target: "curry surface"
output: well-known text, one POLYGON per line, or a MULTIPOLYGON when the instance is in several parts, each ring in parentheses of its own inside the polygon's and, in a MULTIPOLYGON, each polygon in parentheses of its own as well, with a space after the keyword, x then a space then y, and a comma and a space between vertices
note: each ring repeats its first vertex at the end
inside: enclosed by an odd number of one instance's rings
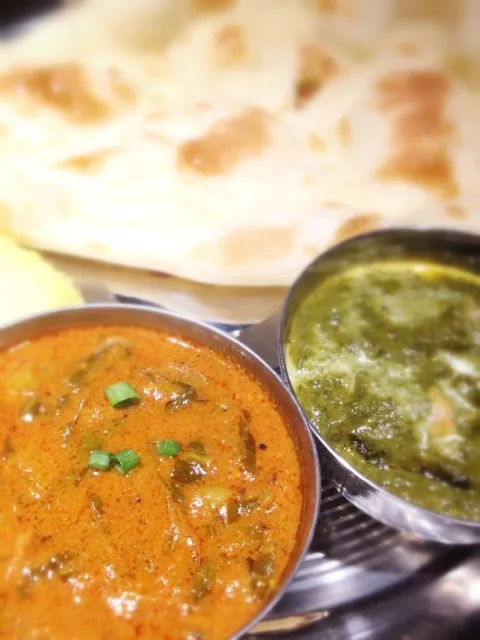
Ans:
POLYGON ((335 450, 367 477, 401 497, 431 510, 462 519, 480 521, 480 281, 468 272, 432 264, 390 262, 352 268, 318 283, 301 302, 293 317, 287 338, 287 368, 297 395, 314 426, 335 450))
POLYGON ((82 640, 99 639, 220 639, 229 637, 254 616, 280 580, 294 546, 302 505, 299 462, 286 426, 272 398, 238 363, 215 351, 164 333, 132 327, 78 328, 44 336, 0 354, 1 415, 0 420, 0 637, 16 639, 82 640), (124 476, 112 467, 105 471, 88 468, 91 449, 118 452, 129 447, 137 452, 142 463, 124 476), (133 405, 116 409, 108 403, 104 388, 119 381, 128 382, 141 398, 133 405), (174 439, 184 447, 180 455, 169 457, 157 454, 156 443, 164 439, 174 439))

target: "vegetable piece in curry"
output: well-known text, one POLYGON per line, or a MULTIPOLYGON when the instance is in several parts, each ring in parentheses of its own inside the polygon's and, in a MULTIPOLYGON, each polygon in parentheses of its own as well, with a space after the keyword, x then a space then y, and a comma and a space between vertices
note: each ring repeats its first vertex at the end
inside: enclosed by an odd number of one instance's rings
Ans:
POLYGON ((250 620, 278 586, 294 546, 302 505, 299 461, 286 425, 268 392, 233 359, 180 337, 142 328, 117 326, 73 329, 43 336, 0 353, 0 387, 3 396, 0 426, 0 636, 20 640, 37 637, 129 640, 133 638, 172 640, 194 637, 216 640, 226 639, 250 620))

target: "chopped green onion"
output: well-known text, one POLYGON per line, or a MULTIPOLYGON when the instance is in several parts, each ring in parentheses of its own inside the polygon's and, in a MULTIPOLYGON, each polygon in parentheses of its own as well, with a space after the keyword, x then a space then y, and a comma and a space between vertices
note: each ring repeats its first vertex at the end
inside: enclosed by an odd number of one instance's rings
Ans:
POLYGON ((122 474, 126 474, 126 472, 122 466, 118 463, 116 464, 114 464, 114 469, 118 472, 122 474))
POLYGON ((175 456, 182 452, 182 447, 181 443, 175 440, 171 439, 165 439, 157 442, 156 450, 159 455, 168 456, 175 456))
POLYGON ((109 468, 111 463, 112 457, 110 453, 95 449, 91 451, 88 464, 89 467, 105 471, 109 468))
POLYGON ((109 386, 105 389, 105 393, 112 407, 120 408, 136 402, 140 397, 129 383, 122 382, 118 382, 109 386))
POLYGON ((126 474, 140 464, 140 458, 136 452, 131 449, 126 449, 114 455, 113 458, 116 463, 114 467, 117 471, 123 474, 126 474))

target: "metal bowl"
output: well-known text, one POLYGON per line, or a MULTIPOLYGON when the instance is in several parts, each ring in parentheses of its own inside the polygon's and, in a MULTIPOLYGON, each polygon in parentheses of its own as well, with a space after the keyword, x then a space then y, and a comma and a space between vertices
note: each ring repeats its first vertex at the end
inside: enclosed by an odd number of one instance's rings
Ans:
MULTIPOLYGON (((290 388, 294 392, 286 364, 285 347, 288 338, 291 320, 300 302, 311 289, 324 279, 349 267, 376 261, 421 259, 463 268, 480 275, 480 236, 465 233, 439 229, 398 229, 379 231, 355 237, 327 251, 312 262, 298 278, 290 290, 284 305, 280 321, 279 356, 281 371, 290 388)), ((369 515, 387 525, 438 542, 453 544, 471 544, 480 542, 480 523, 448 517, 423 508, 394 495, 364 476, 337 453, 314 427, 309 425, 320 444, 320 454, 326 474, 330 477, 338 491, 357 507, 369 515)))
POLYGON ((307 423, 294 397, 274 371, 267 366, 253 351, 225 333, 198 322, 186 319, 160 309, 143 306, 113 304, 97 304, 68 308, 34 316, 20 321, 0 329, 0 347, 5 348, 25 341, 46 333, 81 326, 116 325, 131 325, 162 330, 178 334, 220 351, 236 360, 252 374, 276 400, 277 406, 285 420, 299 457, 302 476, 303 505, 295 547, 278 588, 273 596, 250 622, 231 638, 239 638, 260 621, 274 606, 285 592, 290 582, 303 560, 310 544, 318 514, 320 494, 320 473, 316 448, 307 423))

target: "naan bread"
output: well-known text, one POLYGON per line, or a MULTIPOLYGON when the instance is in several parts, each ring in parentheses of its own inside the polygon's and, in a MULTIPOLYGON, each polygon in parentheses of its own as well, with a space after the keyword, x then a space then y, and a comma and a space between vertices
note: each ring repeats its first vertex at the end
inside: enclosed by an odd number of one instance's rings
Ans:
POLYGON ((239 285, 287 285, 318 252, 346 237, 378 227, 421 223, 431 216, 476 228, 478 215, 474 204, 480 196, 480 93, 455 71, 460 47, 450 32, 423 20, 396 22, 398 3, 373 1, 267 0, 182 0, 177 3, 145 1, 141 11, 131 3, 115 13, 113 0, 76 5, 0 47, 0 226, 33 247, 168 273, 203 282, 239 285))

